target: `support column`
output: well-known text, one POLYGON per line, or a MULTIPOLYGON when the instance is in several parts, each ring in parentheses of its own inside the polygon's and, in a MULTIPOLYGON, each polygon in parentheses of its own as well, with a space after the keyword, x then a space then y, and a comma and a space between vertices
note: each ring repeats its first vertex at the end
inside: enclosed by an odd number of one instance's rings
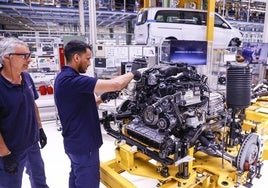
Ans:
POLYGON ((144 0, 144 7, 142 8, 149 8, 149 4, 150 0, 144 0))
MULTIPOLYGON (((203 72, 207 75, 211 75, 212 69, 213 52, 213 48, 214 32, 214 28, 215 10, 215 0, 210 0, 208 1, 207 10, 207 29, 206 36, 208 44, 207 59, 207 65, 204 71, 206 72, 203 72)), ((209 85, 212 85, 213 80, 212 79, 210 76, 208 77, 208 81, 209 85)))
POLYGON ((131 20, 127 20, 126 23, 126 43, 127 45, 131 45, 131 40, 132 34, 131 36, 132 30, 132 21, 131 20))
POLYGON ((252 21, 250 19, 250 14, 251 10, 250 12, 251 5, 251 1, 248 1, 247 14, 247 22, 248 22, 252 21))
POLYGON ((79 0, 79 17, 80 29, 80 33, 81 35, 85 35, 85 27, 84 12, 84 5, 83 0, 79 0))
POLYGON ((223 0, 222 5, 222 16, 225 17, 226 8, 226 4, 225 0, 223 0))
POLYGON ((268 27, 267 29, 268 25, 268 2, 266 2, 266 8, 265 15, 264 26, 263 37, 263 41, 264 43, 268 43, 268 27))
POLYGON ((96 32, 96 26, 97 28, 96 21, 96 6, 95 1, 89 0, 88 0, 89 10, 89 23, 90 37, 90 41, 89 41, 92 46, 93 50, 92 51, 94 57, 95 54, 95 48, 97 35, 96 32))
POLYGON ((126 11, 126 0, 123 1, 123 6, 124 8, 123 9, 125 13, 126 11))
MULTIPOLYGON (((89 42, 92 46, 92 60, 94 60, 96 52, 96 40, 97 36, 96 31, 97 26, 96 23, 96 5, 94 0, 88 0, 89 10, 89 25, 90 37, 89 35, 90 40, 89 42)), ((88 67, 87 74, 90 76, 94 77, 94 61, 91 61, 91 66, 88 67)))
POLYGON ((207 40, 208 42, 212 42, 214 38, 214 27, 215 11, 215 0, 210 0, 209 2, 208 0, 208 4, 207 19, 207 40))
MULTIPOLYGON (((264 25, 263 29, 264 27, 263 36, 263 41, 264 43, 268 43, 268 28, 267 30, 268 24, 268 2, 266 2, 266 7, 265 16, 264 25)), ((268 66, 264 67, 264 71, 263 78, 261 79, 265 79, 266 78, 267 80, 268 76, 267 71, 268 67, 266 67, 268 66)), ((266 62, 268 65, 268 59, 267 57, 267 62, 266 62)))

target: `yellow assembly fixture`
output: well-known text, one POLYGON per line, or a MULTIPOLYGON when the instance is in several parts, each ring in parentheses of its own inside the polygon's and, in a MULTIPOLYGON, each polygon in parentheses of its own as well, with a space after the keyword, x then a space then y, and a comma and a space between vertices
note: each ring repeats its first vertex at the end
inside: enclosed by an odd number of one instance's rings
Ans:
MULTIPOLYGON (((153 160, 133 147, 123 142, 118 144, 115 150, 116 158, 106 162, 101 162, 101 182, 109 188, 137 188, 134 184, 119 174, 126 172, 130 174, 158 180, 155 187, 166 188, 175 188, 179 187, 186 188, 192 187, 199 188, 228 188, 240 185, 243 185, 247 183, 248 172, 240 172, 227 161, 214 157, 206 155, 205 153, 199 152, 193 155, 193 148, 190 149, 187 158, 181 161, 188 170, 187 178, 182 178, 178 177, 178 167, 176 164, 164 167, 160 164, 156 162, 152 162, 153 160)), ((230 153, 237 152, 230 150, 230 153)))

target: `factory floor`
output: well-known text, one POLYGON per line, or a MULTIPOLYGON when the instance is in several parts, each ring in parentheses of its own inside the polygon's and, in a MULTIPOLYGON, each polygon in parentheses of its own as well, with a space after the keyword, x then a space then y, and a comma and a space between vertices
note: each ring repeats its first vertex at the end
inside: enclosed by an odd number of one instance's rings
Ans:
MULTIPOLYGON (((49 122, 43 122, 43 126, 48 139, 47 145, 41 150, 43 159, 45 164, 45 168, 47 179, 47 183, 50 188, 68 188, 68 180, 70 168, 70 163, 67 157, 64 152, 62 140, 61 132, 57 130, 56 122, 51 121, 49 122)), ((103 132, 103 137, 104 143, 100 150, 100 159, 104 162, 112 159, 115 157, 113 147, 114 149, 114 139, 103 132)), ((131 177, 133 181, 138 182, 137 187, 143 187, 144 183, 144 179, 139 177, 132 176, 125 174, 125 178, 131 177)), ((29 182, 28 175, 25 173, 23 176, 23 184, 22 188, 30 188, 30 184, 29 182)), ((156 187, 156 186, 157 181, 148 179, 146 183, 152 187, 156 187)), ((100 188, 104 188, 107 187, 101 184, 100 188)))
MULTIPOLYGON (((41 150, 43 159, 45 164, 45 168, 47 179, 47 183, 50 188, 68 188, 68 180, 70 168, 70 163, 67 157, 64 152, 61 131, 58 130, 59 126, 57 121, 54 119, 56 113, 53 99, 53 95, 45 95, 47 96, 42 96, 37 100, 37 104, 40 108, 40 113, 42 121, 43 127, 48 138, 48 142, 46 146, 41 150)), ((104 143, 100 149, 100 160, 104 162, 114 159, 115 155, 114 150, 115 147, 114 142, 114 138, 106 134, 106 133, 103 129, 102 134, 104 143)), ((156 188, 158 181, 153 179, 150 179, 143 177, 131 175, 127 173, 123 173, 122 176, 123 176, 134 184, 138 188, 156 188)), ((261 171, 262 177, 259 179, 255 178, 253 181, 253 185, 252 188, 265 188, 268 182, 268 161, 264 161, 264 165, 261 171)), ((24 173, 23 178, 23 183, 22 188, 29 188, 31 187, 29 182, 28 175, 24 173)), ((102 183, 99 188, 107 188, 102 183)))

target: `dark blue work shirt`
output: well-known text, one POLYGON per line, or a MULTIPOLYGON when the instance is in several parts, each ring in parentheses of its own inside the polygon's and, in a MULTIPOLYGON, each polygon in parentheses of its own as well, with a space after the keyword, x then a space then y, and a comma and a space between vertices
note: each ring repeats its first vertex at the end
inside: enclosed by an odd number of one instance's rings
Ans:
POLYGON ((102 144, 102 138, 99 119, 97 106, 95 99, 94 90, 97 80, 98 79, 80 74, 72 68, 68 66, 63 66, 61 72, 57 76, 55 80, 54 87, 55 94, 54 92, 55 101, 58 111, 59 116, 62 126, 62 133, 64 140, 64 147, 66 153, 80 154, 88 154, 89 152, 98 150, 102 144))
POLYGON ((35 112, 35 108, 34 103, 38 96, 35 86, 31 77, 26 71, 21 74, 22 78, 22 84, 14 84, 10 82, 0 74, 0 131, 9 150, 14 153, 22 151, 39 141, 38 125, 35 112))

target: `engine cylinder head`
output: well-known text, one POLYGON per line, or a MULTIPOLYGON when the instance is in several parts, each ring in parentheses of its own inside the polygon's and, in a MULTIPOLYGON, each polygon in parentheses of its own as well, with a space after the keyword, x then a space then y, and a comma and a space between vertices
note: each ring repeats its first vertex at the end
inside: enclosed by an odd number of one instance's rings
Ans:
POLYGON ((226 95, 226 99, 227 107, 230 108, 245 108, 249 106, 250 104, 251 89, 252 75, 250 67, 246 66, 229 66, 227 69, 227 80, 226 95))

